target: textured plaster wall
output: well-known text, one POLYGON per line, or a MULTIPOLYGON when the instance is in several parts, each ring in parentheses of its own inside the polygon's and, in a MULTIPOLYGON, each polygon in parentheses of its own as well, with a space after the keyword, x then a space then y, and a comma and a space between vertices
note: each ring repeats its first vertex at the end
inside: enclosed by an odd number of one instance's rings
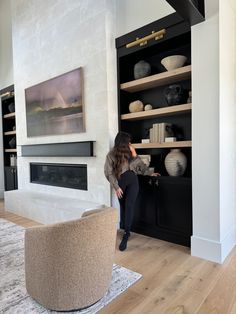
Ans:
MULTIPOLYGON (((9 0, 0 0, 0 90, 8 86, 13 84, 13 70, 12 49, 12 36, 11 13, 11 4, 9 0)), ((3 196, 4 190, 4 177, 3 158, 3 154, 2 149, 3 151, 2 132, 2 119, 0 119, 0 198, 4 197, 3 196)), ((1 114, 1 108, 0 110, 0 116, 1 114)))
POLYGON ((143 26, 166 16, 176 11, 164 0, 150 0, 146 1, 142 0, 117 0, 117 17, 116 21, 117 27, 117 37, 121 36, 125 34, 143 26))
POLYGON ((17 141, 19 152, 22 145, 31 144, 82 141, 90 140, 96 141, 95 148, 96 157, 84 158, 32 158, 18 157, 18 168, 19 188, 27 188, 54 193, 58 193, 106 204, 110 204, 110 188, 103 174, 103 167, 105 156, 109 148, 110 134, 114 134, 117 130, 116 112, 116 75, 114 63, 115 59, 114 34, 112 21, 115 15, 115 0, 86 0, 58 0, 44 0, 40 1, 34 0, 12 1, 13 54, 15 81, 17 141), (26 129, 25 102, 24 90, 28 87, 79 67, 83 67, 84 75, 84 97, 86 129, 85 133, 56 136, 48 136, 27 138, 26 129), (79 163, 88 165, 88 191, 84 191, 29 184, 29 165, 31 161, 67 163, 79 163))

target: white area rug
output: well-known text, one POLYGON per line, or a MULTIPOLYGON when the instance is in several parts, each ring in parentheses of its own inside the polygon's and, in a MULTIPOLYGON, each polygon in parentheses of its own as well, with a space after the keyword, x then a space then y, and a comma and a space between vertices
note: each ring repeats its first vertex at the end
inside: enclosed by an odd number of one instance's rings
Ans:
POLYGON ((26 292, 24 280, 24 228, 21 227, 0 218, 0 313, 15 314, 53 313, 72 313, 89 314, 96 313, 133 284, 143 276, 141 275, 118 265, 113 266, 112 282, 108 291, 104 298, 102 299, 94 305, 84 310, 69 312, 58 312, 47 310, 31 298, 26 292))

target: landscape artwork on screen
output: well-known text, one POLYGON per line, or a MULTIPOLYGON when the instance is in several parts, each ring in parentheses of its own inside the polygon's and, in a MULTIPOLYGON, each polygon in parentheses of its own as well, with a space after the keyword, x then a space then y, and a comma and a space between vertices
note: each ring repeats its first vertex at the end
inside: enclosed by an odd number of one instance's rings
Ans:
POLYGON ((26 107, 27 137, 50 135, 59 135, 73 133, 85 132, 84 122, 83 101, 83 82, 82 67, 74 70, 46 81, 25 89, 26 107))

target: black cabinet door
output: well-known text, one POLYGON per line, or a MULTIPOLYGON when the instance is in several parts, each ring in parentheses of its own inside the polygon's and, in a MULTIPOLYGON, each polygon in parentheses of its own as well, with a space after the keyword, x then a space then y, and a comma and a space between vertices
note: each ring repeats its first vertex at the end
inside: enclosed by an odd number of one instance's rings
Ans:
POLYGON ((17 189, 17 168, 15 167, 6 167, 4 168, 5 174, 5 191, 8 191, 17 189))
POLYGON ((140 187, 139 192, 135 206, 134 217, 132 231, 171 242, 188 246, 190 246, 190 239, 192 232, 192 199, 191 178, 172 177, 159 177, 139 176, 139 183, 140 187))
POLYGON ((190 237, 192 233, 192 194, 191 179, 187 178, 173 177, 159 177, 159 184, 157 194, 157 217, 159 227, 186 236, 190 237))
POLYGON ((146 176, 138 176, 139 182, 139 193, 136 202, 134 212, 134 217, 133 226, 135 227, 146 228, 151 227, 156 225, 157 221, 156 201, 155 188, 156 179, 154 177, 146 176))

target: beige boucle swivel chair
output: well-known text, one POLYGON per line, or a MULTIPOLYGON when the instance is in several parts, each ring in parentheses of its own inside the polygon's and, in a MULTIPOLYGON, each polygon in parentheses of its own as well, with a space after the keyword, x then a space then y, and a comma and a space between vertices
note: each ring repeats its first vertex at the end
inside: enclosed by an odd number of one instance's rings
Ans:
POLYGON ((114 259, 118 214, 116 209, 112 208, 108 208, 85 212, 81 219, 56 224, 30 228, 25 231, 25 270, 26 288, 30 296, 44 306, 49 309, 61 311, 66 311, 84 308, 94 304, 104 296, 110 284, 112 275, 112 267, 114 259))

